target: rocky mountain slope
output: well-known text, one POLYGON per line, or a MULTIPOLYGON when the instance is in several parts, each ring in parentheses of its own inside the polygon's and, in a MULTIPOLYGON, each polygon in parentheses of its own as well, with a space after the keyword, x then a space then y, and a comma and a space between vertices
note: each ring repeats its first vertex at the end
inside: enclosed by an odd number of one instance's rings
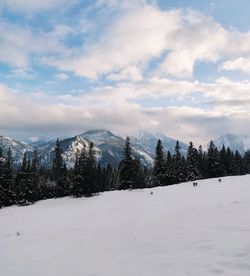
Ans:
MULTIPOLYGON (((102 165, 110 164, 113 166, 117 166, 123 155, 123 149, 125 142, 125 137, 118 136, 108 130, 89 130, 79 135, 60 140, 60 142, 63 152, 63 157, 68 167, 73 167, 77 154, 79 154, 84 147, 88 150, 91 141, 94 143, 97 160, 102 165)), ((10 147, 11 148, 14 161, 17 163, 21 162, 24 152, 27 152, 30 156, 34 150, 37 149, 41 163, 47 166, 51 165, 54 157, 54 153, 55 139, 47 139, 34 141, 29 144, 6 137, 0 136, 0 148, 1 146, 5 155, 10 147)), ((155 149, 158 139, 161 139, 165 152, 169 151, 173 154, 175 149, 176 140, 168 137, 163 134, 159 133, 154 134, 140 131, 135 136, 130 136, 133 156, 139 158, 143 165, 152 166, 155 153, 155 149)), ((223 144, 234 151, 238 150, 241 155, 250 147, 249 139, 231 134, 226 134, 213 141, 219 150, 222 148, 223 144)), ((181 151, 184 156, 187 152, 188 145, 182 142, 180 142, 181 151)))

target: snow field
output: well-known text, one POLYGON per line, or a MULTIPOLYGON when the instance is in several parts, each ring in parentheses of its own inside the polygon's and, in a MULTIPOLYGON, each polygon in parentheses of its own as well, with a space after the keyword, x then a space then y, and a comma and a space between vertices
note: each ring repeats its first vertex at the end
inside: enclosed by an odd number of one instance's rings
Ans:
POLYGON ((65 198, 41 201, 32 206, 4 208, 0 210, 0 276, 77 276, 81 275, 96 276, 206 276, 215 275, 238 276, 250 276, 250 175, 246 176, 228 177, 223 178, 221 183, 216 179, 198 181, 198 187, 193 187, 191 182, 171 186, 140 190, 106 192, 94 197, 77 199, 65 198))

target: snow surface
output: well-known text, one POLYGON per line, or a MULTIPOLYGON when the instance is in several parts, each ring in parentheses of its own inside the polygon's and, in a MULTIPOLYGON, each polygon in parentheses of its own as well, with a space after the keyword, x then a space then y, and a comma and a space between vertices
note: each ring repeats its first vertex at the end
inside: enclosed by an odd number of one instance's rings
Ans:
POLYGON ((77 276, 81 275, 96 276, 202 276, 215 275, 238 276, 250 276, 250 176, 244 176, 223 178, 220 184, 217 179, 198 181, 198 187, 193 187, 191 182, 168 187, 130 191, 122 191, 106 192, 94 197, 77 199, 67 198, 41 201, 32 206, 22 207, 11 207, 0 210, 0 276, 7 276, 65 276, 77 276))

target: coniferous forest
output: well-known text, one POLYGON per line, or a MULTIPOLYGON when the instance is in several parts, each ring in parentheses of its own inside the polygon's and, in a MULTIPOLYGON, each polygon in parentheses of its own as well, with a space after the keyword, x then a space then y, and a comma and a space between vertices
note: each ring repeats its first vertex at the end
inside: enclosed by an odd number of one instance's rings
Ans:
POLYGON ((96 160, 93 143, 91 143, 88 152, 85 148, 77 157, 73 168, 67 168, 62 156, 62 151, 59 139, 55 144, 53 165, 49 168, 39 164, 38 152, 34 151, 32 158, 28 157, 24 154, 22 162, 19 166, 13 164, 12 154, 10 149, 5 157, 0 147, 0 207, 15 205, 28 205, 42 199, 57 198, 66 196, 79 197, 83 196, 88 197, 104 191, 147 188, 151 187, 172 185, 187 181, 195 181, 201 179, 237 175, 242 175, 250 173, 250 151, 246 152, 243 157, 238 151, 234 152, 223 146, 221 150, 217 149, 212 141, 211 141, 207 151, 204 151, 201 146, 197 150, 190 141, 186 157, 181 155, 180 146, 177 140, 174 154, 164 152, 161 141, 159 139, 156 147, 154 163, 152 168, 144 167, 138 158, 133 158, 132 150, 129 137, 127 137, 124 147, 123 156, 117 168, 111 166, 101 167, 96 160))

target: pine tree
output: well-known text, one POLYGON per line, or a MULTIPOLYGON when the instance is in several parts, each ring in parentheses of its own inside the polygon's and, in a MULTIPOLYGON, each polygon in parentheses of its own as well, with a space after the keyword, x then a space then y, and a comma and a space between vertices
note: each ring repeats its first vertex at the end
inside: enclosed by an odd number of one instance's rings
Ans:
POLYGON ((234 175, 240 175, 244 174, 243 164, 243 160, 242 157, 236 149, 234 157, 234 175))
POLYGON ((38 201, 38 189, 37 184, 38 186, 37 180, 35 176, 35 171, 33 171, 33 169, 35 170, 35 165, 33 160, 31 165, 31 163, 30 159, 27 159, 27 154, 25 153, 23 158, 22 165, 20 170, 17 174, 16 181, 16 193, 17 203, 20 205, 28 205, 34 203, 37 199, 38 201))
POLYGON ((219 152, 219 165, 218 163, 219 167, 218 169, 219 173, 219 176, 226 176, 227 174, 227 154, 226 149, 223 143, 223 146, 221 150, 219 152))
POLYGON ((96 181, 96 162, 93 144, 90 144, 90 148, 88 153, 84 147, 79 157, 76 161, 74 172, 75 175, 73 183, 72 191, 71 191, 73 196, 77 197, 86 196, 90 196, 94 193, 97 192, 96 181))
POLYGON ((244 161, 245 173, 249 174, 250 172, 250 150, 249 150, 245 153, 244 157, 244 161))
POLYGON ((94 193, 95 193, 99 192, 97 184, 96 177, 97 164, 94 147, 94 145, 91 141, 87 158, 86 175, 86 186, 87 184, 89 188, 87 193, 86 196, 90 196, 94 193))
POLYGON ((82 197, 84 192, 83 187, 83 182, 81 170, 80 165, 80 157, 77 157, 75 163, 73 173, 73 180, 72 184, 71 193, 74 197, 82 197))
POLYGON ((105 191, 106 181, 106 171, 105 167, 103 170, 100 164, 99 162, 96 169, 96 180, 95 178, 96 184, 95 182, 96 189, 98 192, 102 192, 105 191))
POLYGON ((0 180, 0 207, 7 206, 9 206, 15 204, 15 200, 16 196, 14 188, 13 177, 13 165, 11 149, 9 147, 6 160, 3 159, 2 152, 1 155, 1 171, 0 175, 1 179, 0 180))
POLYGON ((197 150, 194 147, 192 142, 191 141, 188 148, 186 164, 187 170, 187 179, 188 181, 192 181, 196 180, 200 178, 199 165, 199 158, 197 150))
POLYGON ((131 150, 130 141, 129 137, 127 137, 124 149, 123 157, 119 165, 119 189, 132 189, 133 187, 134 174, 135 174, 134 170, 133 161, 131 150))
POLYGON ((226 169, 227 175, 233 175, 234 173, 234 155, 232 151, 231 152, 230 148, 227 148, 226 155, 226 169))
POLYGON ((55 146, 54 152, 53 169, 52 168, 53 174, 53 180, 55 181, 56 185, 56 187, 55 188, 57 197, 62 197, 66 195, 68 195, 68 191, 69 189, 67 181, 67 169, 63 161, 61 145, 60 144, 59 139, 57 139, 55 146))
POLYGON ((182 157, 180 151, 180 147, 178 139, 176 142, 175 150, 175 154, 173 158, 173 179, 174 183, 179 183, 185 181, 185 177, 183 165, 184 165, 183 162, 182 157))
POLYGON ((4 205, 5 206, 4 189, 4 167, 5 159, 4 159, 1 147, 0 148, 0 207, 1 209, 4 205))
POLYGON ((133 160, 133 173, 134 171, 133 188, 136 189, 140 189, 145 188, 146 185, 145 180, 145 176, 143 166, 142 166, 140 161, 139 158, 137 158, 133 160))
POLYGON ((217 149, 214 144, 213 141, 211 141, 209 146, 208 151, 206 158, 206 168, 207 166, 206 174, 207 178, 211 178, 219 176, 218 175, 218 153, 217 149))
POLYGON ((57 180, 61 177, 62 171, 64 164, 63 165, 62 151, 59 139, 57 139, 56 142, 54 152, 53 169, 53 176, 54 180, 57 180))
POLYGON ((165 165, 164 180, 163 180, 165 185, 170 185, 174 183, 174 181, 173 176, 174 178, 173 170, 173 166, 174 166, 173 162, 173 158, 169 150, 167 153, 167 157, 165 161, 165 165))
POLYGON ((110 164, 108 164, 106 168, 103 168, 103 172, 105 181, 105 186, 104 190, 106 191, 110 191, 115 189, 116 183, 115 179, 116 177, 116 173, 117 175, 115 168, 114 170, 110 164))
POLYGON ((162 145, 160 138, 157 143, 155 155, 154 165, 153 170, 153 176, 154 186, 161 186, 166 185, 165 180, 165 166, 164 153, 162 145))
POLYGON ((39 187, 40 183, 39 171, 39 167, 38 154, 36 149, 33 153, 33 156, 31 166, 31 176, 33 191, 32 197, 34 202, 38 200, 39 198, 39 187))

